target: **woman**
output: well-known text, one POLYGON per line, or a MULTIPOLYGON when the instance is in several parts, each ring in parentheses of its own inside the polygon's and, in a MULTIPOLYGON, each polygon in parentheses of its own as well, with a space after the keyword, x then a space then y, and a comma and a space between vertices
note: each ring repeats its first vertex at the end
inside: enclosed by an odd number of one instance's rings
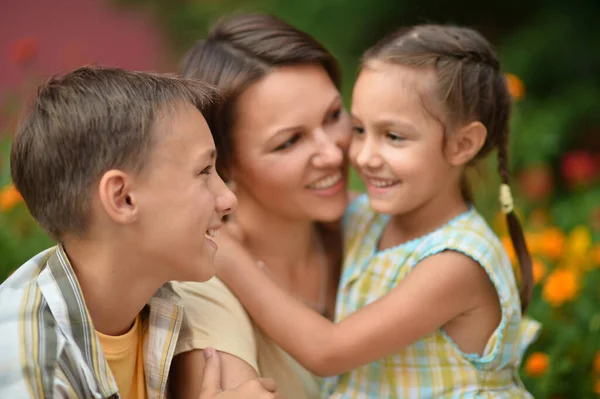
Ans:
MULTIPOLYGON (((264 262, 273 279, 294 295, 324 315, 333 316, 341 256, 341 245, 337 229, 328 228, 341 218, 347 203, 346 185, 347 167, 344 155, 348 145, 351 127, 339 93, 339 67, 332 55, 310 36, 273 17, 265 15, 245 15, 224 20, 214 26, 206 39, 199 42, 187 53, 182 64, 182 75, 212 83, 222 91, 223 97, 208 119, 218 150, 218 171, 234 188, 239 204, 234 218, 242 233, 244 245, 256 259, 264 262)), ((177 349, 178 356, 173 366, 172 385, 180 397, 198 398, 204 360, 201 349, 212 347, 221 353, 223 368, 223 388, 228 389, 258 375, 275 379, 279 392, 290 399, 319 397, 318 381, 254 326, 240 303, 218 279, 205 284, 183 283, 176 287, 184 301, 190 331, 182 334, 177 349)))

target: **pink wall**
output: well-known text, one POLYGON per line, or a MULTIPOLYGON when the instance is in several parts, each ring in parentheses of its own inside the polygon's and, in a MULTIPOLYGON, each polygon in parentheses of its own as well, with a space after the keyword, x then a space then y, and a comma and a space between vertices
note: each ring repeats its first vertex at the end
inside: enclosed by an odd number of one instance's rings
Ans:
POLYGON ((169 58, 166 39, 158 24, 149 13, 116 6, 108 0, 0 0, 0 96, 9 89, 18 87, 25 76, 46 76, 62 72, 84 64, 94 63, 131 69, 165 71, 173 68, 169 58))

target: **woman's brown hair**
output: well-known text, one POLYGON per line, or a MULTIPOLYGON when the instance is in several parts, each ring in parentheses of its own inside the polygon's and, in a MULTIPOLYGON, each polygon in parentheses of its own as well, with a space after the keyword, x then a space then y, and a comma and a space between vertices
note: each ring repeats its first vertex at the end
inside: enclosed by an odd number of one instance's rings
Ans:
POLYGON ((314 38, 273 16, 262 14, 251 14, 234 16, 220 21, 212 27, 206 39, 199 40, 185 55, 180 66, 180 72, 184 77, 202 80, 217 87, 223 96, 207 115, 207 121, 214 137, 218 153, 217 170, 227 181, 229 169, 233 161, 234 145, 231 135, 235 122, 235 108, 237 99, 243 91, 266 75, 271 70, 276 67, 310 64, 317 64, 323 67, 336 87, 340 87, 340 68, 335 58, 318 42, 314 38))
MULTIPOLYGON (((502 183, 508 186, 510 175, 508 163, 509 120, 511 108, 511 100, 504 75, 500 69, 500 63, 489 42, 480 34, 474 30, 462 27, 433 25, 421 25, 398 31, 385 38, 366 52, 363 59, 364 66, 373 60, 417 68, 434 68, 437 78, 437 100, 441 100, 444 112, 443 119, 445 125, 457 125, 479 120, 487 129, 486 141, 475 158, 480 160, 496 148, 498 156, 498 168, 502 183)), ((521 274, 521 286, 520 293, 522 310, 524 313, 530 302, 533 286, 532 263, 521 225, 511 206, 506 213, 507 224, 513 245, 519 261, 521 274)), ((470 193, 463 186, 463 193, 468 201, 470 193)))

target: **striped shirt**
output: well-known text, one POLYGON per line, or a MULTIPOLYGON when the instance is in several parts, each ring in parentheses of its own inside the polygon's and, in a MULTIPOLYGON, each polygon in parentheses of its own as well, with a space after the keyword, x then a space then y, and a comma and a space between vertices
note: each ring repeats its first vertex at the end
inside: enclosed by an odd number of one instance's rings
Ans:
POLYGON ((323 398, 401 398, 420 399, 441 398, 452 399, 497 398, 532 398, 519 379, 518 370, 524 350, 536 337, 540 328, 539 323, 523 318, 520 309, 519 293, 510 261, 500 242, 481 216, 472 208, 438 229, 424 236, 381 251, 377 251, 377 244, 390 217, 375 213, 370 209, 367 196, 363 195, 351 203, 344 220, 345 260, 336 303, 336 320, 340 320, 384 296, 398 285, 418 263, 429 256, 448 250, 462 253, 478 262, 487 273, 497 291, 502 311, 501 322, 490 338, 482 355, 462 352, 450 337, 441 328, 416 342, 381 359, 325 381, 323 398))
MULTIPOLYGON (((0 398, 120 398, 116 384, 103 352, 75 275, 63 248, 59 245, 37 255, 23 265, 0 286, 0 398)), ((167 378, 183 316, 183 309, 179 303, 179 298, 168 283, 158 290, 141 313, 144 332, 144 366, 148 398, 165 398, 167 394, 167 378)))

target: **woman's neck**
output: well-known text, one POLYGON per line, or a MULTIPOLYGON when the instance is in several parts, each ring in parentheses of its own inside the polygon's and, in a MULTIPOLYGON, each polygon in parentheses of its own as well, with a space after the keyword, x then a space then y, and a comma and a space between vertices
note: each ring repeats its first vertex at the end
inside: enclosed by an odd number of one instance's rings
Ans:
POLYGON ((235 219, 244 233, 244 242, 247 248, 254 256, 268 264, 273 263, 281 266, 298 267, 305 264, 318 247, 316 237, 317 231, 314 221, 285 218, 261 206, 249 198, 241 198, 235 214, 235 219))
POLYGON ((325 238, 314 221, 285 218, 263 207, 251 198, 236 193, 239 201, 235 216, 236 221, 244 234, 244 244, 256 260, 264 262, 267 271, 281 287, 322 314, 332 315, 335 308, 335 299, 339 270, 338 265, 341 260, 337 251, 330 250, 337 247, 338 241, 325 238))

